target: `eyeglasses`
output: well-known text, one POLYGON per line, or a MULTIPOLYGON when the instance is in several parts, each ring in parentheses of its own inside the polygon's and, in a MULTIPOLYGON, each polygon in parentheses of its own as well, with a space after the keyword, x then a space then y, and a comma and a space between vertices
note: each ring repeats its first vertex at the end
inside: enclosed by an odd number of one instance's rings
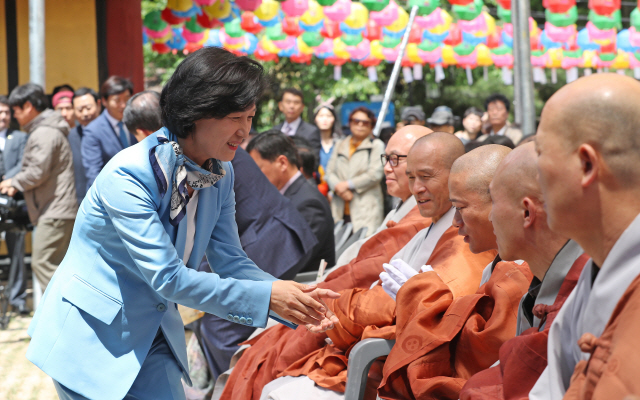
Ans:
POLYGON ((350 118, 350 123, 357 125, 369 126, 371 125, 371 121, 369 120, 364 120, 353 118, 351 120, 350 118))
POLYGON ((383 154, 381 156, 381 161, 383 166, 385 166, 388 161, 390 163, 392 167, 397 167, 401 158, 405 158, 408 156, 406 155, 401 155, 393 154, 389 155, 383 154))

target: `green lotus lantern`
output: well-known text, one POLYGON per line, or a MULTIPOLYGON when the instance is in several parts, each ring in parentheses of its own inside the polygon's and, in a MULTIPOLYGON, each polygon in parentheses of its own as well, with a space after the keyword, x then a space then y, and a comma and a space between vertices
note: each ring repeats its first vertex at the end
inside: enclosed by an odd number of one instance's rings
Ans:
POLYGON ((595 11, 591 10, 588 16, 589 20, 600 30, 607 30, 615 28, 620 29, 622 28, 621 19, 621 14, 620 10, 616 10, 610 15, 598 15, 595 11))
POLYGON ((426 16, 430 15, 434 10, 440 6, 440 0, 409 0, 408 4, 411 9, 414 6, 418 6, 418 15, 422 16, 426 16))
POLYGON ((476 18, 481 14, 483 6, 484 5, 482 0, 474 0, 473 2, 463 6, 461 5, 453 5, 452 8, 453 13, 460 19, 467 21, 470 21, 476 18))
POLYGON ((557 27, 566 27, 575 24, 578 18, 577 6, 574 6, 565 13, 553 13, 548 9, 545 10, 545 15, 546 21, 557 27))

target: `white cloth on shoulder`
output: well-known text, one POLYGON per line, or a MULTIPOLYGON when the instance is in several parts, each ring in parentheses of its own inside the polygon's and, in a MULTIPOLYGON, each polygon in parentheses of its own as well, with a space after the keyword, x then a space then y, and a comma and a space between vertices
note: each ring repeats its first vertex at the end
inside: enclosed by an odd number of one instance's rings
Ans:
POLYGON ((305 376, 296 377, 286 376, 277 379, 267 384, 263 389, 260 400, 296 400, 303 399, 326 400, 344 400, 345 394, 317 386, 314 381, 305 376))

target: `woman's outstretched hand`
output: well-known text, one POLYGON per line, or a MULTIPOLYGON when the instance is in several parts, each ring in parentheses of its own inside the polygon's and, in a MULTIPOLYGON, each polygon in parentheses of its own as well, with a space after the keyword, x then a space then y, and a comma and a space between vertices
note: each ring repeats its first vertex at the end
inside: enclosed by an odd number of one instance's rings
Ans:
POLYGON ((315 285, 307 285, 291 281, 275 281, 272 285, 271 299, 269 308, 283 318, 296 324, 307 326, 307 329, 315 333, 322 332, 332 328, 338 321, 334 314, 330 311, 322 299, 325 298, 339 298, 339 294, 327 289, 320 289, 315 285))

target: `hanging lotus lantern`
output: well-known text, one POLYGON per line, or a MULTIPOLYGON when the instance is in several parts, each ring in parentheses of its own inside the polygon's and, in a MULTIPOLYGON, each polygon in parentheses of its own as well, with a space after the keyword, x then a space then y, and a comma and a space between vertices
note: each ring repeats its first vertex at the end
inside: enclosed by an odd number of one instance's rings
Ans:
POLYGON ((547 24, 550 24, 557 27, 566 27, 575 24, 578 18, 578 14, 576 5, 566 12, 562 13, 552 13, 549 9, 545 10, 545 16, 547 24))
POLYGON ((236 38, 244 37, 245 33, 241 26, 241 21, 237 19, 235 19, 230 22, 226 23, 224 26, 224 31, 229 37, 236 38))
POLYGON ((170 52, 171 50, 171 48, 164 43, 153 43, 151 46, 152 50, 159 54, 165 54, 170 52))
POLYGON ((182 50, 185 46, 187 43, 182 34, 182 28, 174 28, 172 29, 173 33, 171 39, 166 42, 166 45, 172 50, 182 50))
POLYGON ((177 17, 185 20, 189 19, 197 14, 200 10, 198 5, 194 4, 192 0, 168 0, 166 7, 177 17))
POLYGON ((579 67, 582 64, 583 52, 582 50, 567 51, 564 49, 561 63, 561 67, 566 70, 566 69, 575 68, 579 67))
POLYGON ((600 50, 600 45, 594 42, 590 39, 588 29, 584 28, 578 32, 576 41, 578 46, 584 50, 600 50))
POLYGON ((568 41, 571 37, 577 35, 576 25, 571 25, 562 27, 553 25, 547 21, 545 24, 545 32, 549 39, 554 42, 561 44, 568 41))
POLYGON ((301 40, 308 46, 312 48, 313 48, 317 47, 321 45, 325 38, 317 32, 306 32, 301 35, 301 40))
POLYGON ((590 10, 594 11, 600 15, 610 15, 615 11, 620 9, 621 5, 621 0, 589 0, 588 6, 590 10))
POLYGON ((161 18, 166 22, 171 25, 177 25, 182 23, 188 19, 188 17, 182 18, 178 17, 173 13, 171 9, 167 8, 165 8, 161 13, 161 18))
POLYGON ((365 31, 361 34, 364 38, 370 40, 368 41, 381 40, 382 38, 382 27, 381 27, 374 21, 370 19, 367 23, 366 26, 365 31))
MULTIPOLYGON (((244 11, 252 12, 256 10, 260 5, 262 0, 235 0, 235 2, 240 9, 244 11)), ((216 2, 215 1, 215 0, 210 4, 208 5, 211 5, 216 2)))
POLYGON ((616 29, 621 29, 622 26, 621 21, 621 15, 620 10, 615 10, 612 14, 608 15, 600 15, 591 10, 588 17, 590 22, 592 22, 597 28, 601 30, 616 29))
POLYGON ((477 46, 476 51, 476 61, 478 66, 482 66, 484 67, 488 66, 493 65, 493 60, 492 62, 490 50, 487 46, 481 44, 477 46))
POLYGON ((392 0, 391 0, 387 6, 382 10, 378 12, 374 11, 370 11, 370 19, 376 22, 380 26, 388 26, 398 19, 399 8, 397 4, 392 0))
POLYGON ((351 0, 337 0, 334 4, 330 6, 326 6, 323 11, 326 18, 331 21, 336 22, 341 22, 345 20, 349 15, 351 11, 351 0))
POLYGON ((452 5, 452 12, 461 20, 470 21, 478 17, 482 12, 483 3, 482 0, 474 0, 474 1, 465 5, 452 5))
POLYGON ((203 40, 204 36, 207 31, 201 26, 197 23, 195 15, 188 21, 184 25, 182 33, 183 36, 188 43, 197 43, 203 40))
POLYGON ((227 0, 228 1, 219 1, 210 6, 202 7, 202 11, 207 14, 210 19, 215 19, 220 20, 228 18, 232 12, 232 7, 231 2, 227 0))
POLYGON ((350 45, 345 42, 346 46, 345 49, 347 53, 349 53, 350 58, 354 61, 359 62, 365 60, 370 54, 370 48, 371 46, 369 41, 363 38, 358 44, 354 45, 350 45))
POLYGON ((333 39, 340 37, 342 33, 340 29, 340 24, 341 23, 326 19, 324 23, 323 27, 320 32, 322 36, 326 38, 333 39))
POLYGON ((555 13, 565 13, 569 11, 572 7, 576 6, 576 0, 543 0, 543 7, 550 10, 550 12, 555 13))
POLYGON ((440 7, 440 0, 409 0, 409 8, 413 8, 414 6, 418 6, 418 10, 417 17, 425 17, 431 15, 434 11, 440 7))
POLYGON ((305 13, 301 16, 299 20, 299 24, 302 29, 306 31, 320 31, 323 25, 324 14, 322 8, 317 1, 313 0, 309 0, 308 5, 309 7, 305 13))
POLYGON ((590 40, 595 43, 605 46, 615 42, 616 34, 617 34, 615 29, 603 30, 598 29, 593 23, 589 22, 586 25, 590 40))
POLYGON ((286 0, 281 3, 281 8, 285 15, 292 17, 299 17, 303 15, 307 11, 309 7, 308 0, 286 0))
POLYGON ((254 14, 253 12, 246 12, 242 14, 240 25, 243 30, 249 33, 256 34, 263 30, 263 26, 259 22, 258 18, 254 14))
POLYGON ((368 9, 366 10, 378 12, 381 11, 388 6, 389 2, 389 0, 362 0, 362 4, 368 9))
POLYGON ((362 3, 356 2, 352 2, 350 13, 347 17, 340 25, 342 31, 347 34, 356 35, 360 35, 365 30, 367 22, 369 19, 369 13, 366 7, 362 3))
POLYGON ((462 36, 461 31, 457 24, 452 24, 448 35, 443 41, 444 45, 455 46, 462 42, 462 36))
POLYGON ((263 21, 271 21, 277 18, 280 10, 280 5, 277 1, 273 0, 263 0, 258 8, 254 12, 255 15, 261 22, 264 25, 263 21))
POLYGON ((294 36, 296 37, 302 34, 303 32, 299 25, 297 17, 285 17, 282 21, 281 26, 282 24, 282 29, 284 33, 290 36, 294 36))

